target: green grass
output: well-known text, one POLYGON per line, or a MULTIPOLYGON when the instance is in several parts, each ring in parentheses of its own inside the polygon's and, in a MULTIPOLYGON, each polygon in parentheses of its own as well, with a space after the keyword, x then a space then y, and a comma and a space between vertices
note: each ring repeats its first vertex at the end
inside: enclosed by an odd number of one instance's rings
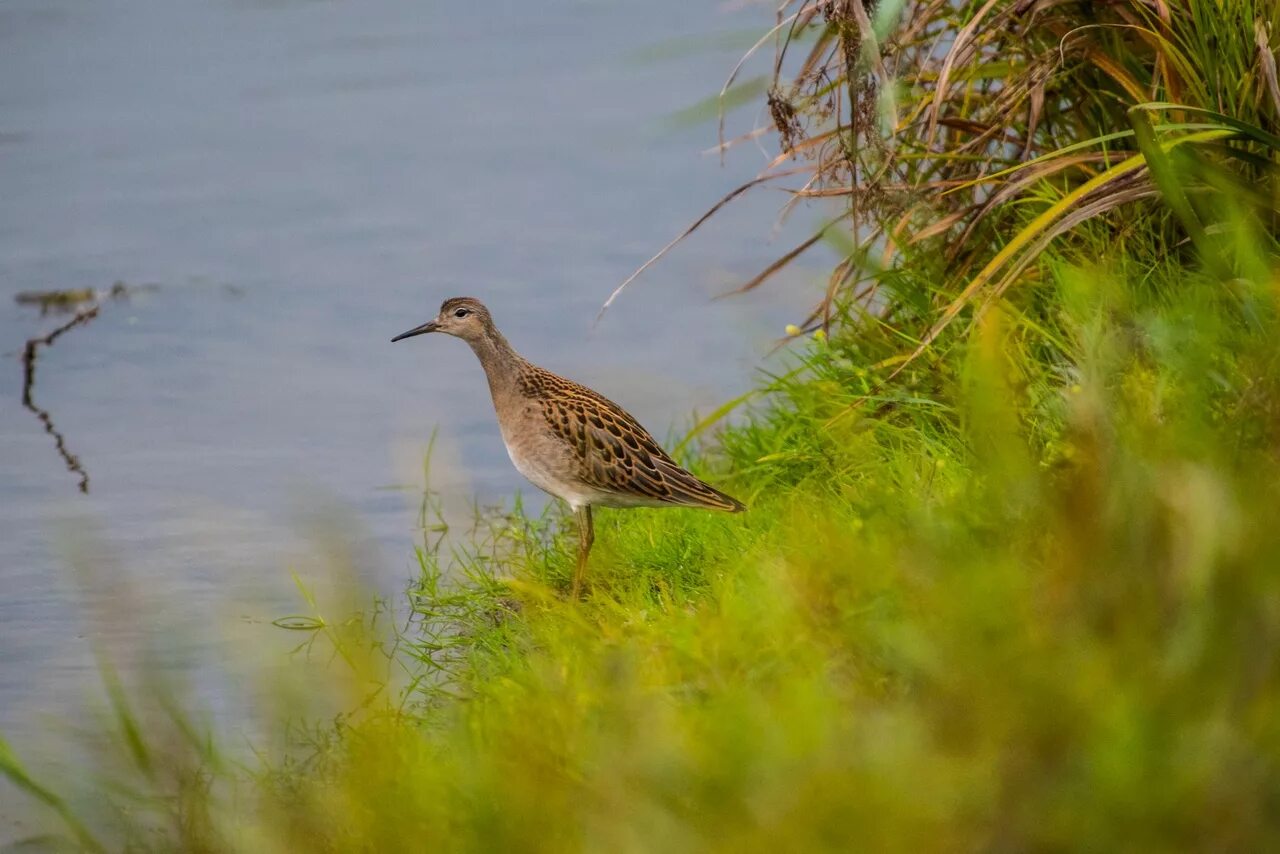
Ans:
MULTIPOLYGON (((566 601, 573 533, 558 517, 492 516, 456 558, 469 582, 460 588, 440 577, 440 555, 423 552, 423 579, 411 594, 422 623, 401 636, 395 660, 421 680, 403 695, 376 689, 389 678, 375 635, 348 625, 321 642, 343 648, 326 689, 347 697, 348 714, 310 731, 251 774, 210 762, 201 736, 165 737, 181 714, 130 731, 167 745, 165 762, 116 767, 103 799, 129 810, 97 812, 102 833, 143 849, 254 850, 765 850, 1089 848, 1260 850, 1280 840, 1280 527, 1273 523, 1280 500, 1280 361, 1275 277, 1232 285, 1154 255, 1091 267, 1046 263, 1036 298, 1055 308, 1052 327, 1031 326, 1011 308, 992 310, 927 371, 914 367, 881 403, 865 402, 867 340, 851 332, 811 341, 748 419, 689 460, 749 500, 751 511, 737 516, 675 510, 602 512, 588 600, 566 601)), ((286 717, 305 720, 306 692, 286 717)))
POLYGON ((1280 231, 1277 227, 1280 102, 1270 103, 1266 57, 1254 35, 1275 9, 1233 0, 1207 20, 1196 4, 1106 6, 1106 26, 1074 31, 1084 11, 1060 4, 1020 21, 1014 43, 995 25, 970 31, 976 51, 937 98, 941 57, 922 48, 972 21, 979 3, 945 4, 919 29, 910 13, 876 41, 899 70, 894 155, 873 146, 874 114, 824 115, 820 98, 879 68, 867 45, 848 53, 859 24, 850 9, 811 18, 804 33, 832 73, 795 97, 804 128, 858 141, 814 160, 821 187, 840 187, 830 156, 863 171, 882 155, 911 194, 842 199, 842 215, 877 228, 908 213, 904 227, 855 246, 827 234, 840 255, 828 300, 734 426, 698 424, 685 461, 751 505, 744 515, 644 510, 601 512, 586 601, 566 600, 575 536, 565 516, 511 510, 482 515, 475 530, 420 551, 421 576, 407 595, 415 620, 393 632, 364 620, 294 620, 315 630, 314 655, 337 651, 324 683, 280 688, 245 715, 288 735, 239 766, 167 696, 111 685, 119 737, 80 799, 30 777, 7 751, 0 770, 57 813, 81 847, 208 851, 385 850, 1269 850, 1280 846, 1280 231), (1068 33, 1075 33, 1032 128, 1033 84, 1068 33), (978 145, 959 119, 989 122, 1030 146, 978 145), (943 195, 943 181, 975 182, 943 195))

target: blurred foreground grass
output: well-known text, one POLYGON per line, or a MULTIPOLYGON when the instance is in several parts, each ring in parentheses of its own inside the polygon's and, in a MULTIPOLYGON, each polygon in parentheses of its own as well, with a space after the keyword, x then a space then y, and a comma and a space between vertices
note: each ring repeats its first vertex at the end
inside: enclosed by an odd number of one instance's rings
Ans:
POLYGON ((848 850, 1087 848, 1261 850, 1280 841, 1280 524, 1279 277, 1223 282, 1151 255, 1142 263, 1108 258, 1093 268, 1047 263, 1037 298, 1055 306, 1053 327, 1032 328, 1004 307, 987 312, 960 344, 877 401, 864 402, 866 343, 841 333, 815 339, 744 425, 728 430, 696 465, 722 467, 752 508, 740 518, 669 510, 604 514, 587 603, 563 600, 571 552, 555 519, 493 518, 488 533, 452 557, 470 581, 445 583, 440 554, 422 552, 423 578, 410 593, 416 617, 395 648, 358 624, 323 624, 321 643, 338 650, 329 684, 297 687, 257 714, 294 722, 293 738, 250 769, 230 764, 178 706, 146 693, 119 701, 120 752, 95 772, 105 781, 93 805, 55 803, 107 849, 204 850, 848 850), (318 728, 303 726, 315 694, 337 691, 349 711, 318 728), (396 666, 417 680, 403 694, 383 689, 396 666))

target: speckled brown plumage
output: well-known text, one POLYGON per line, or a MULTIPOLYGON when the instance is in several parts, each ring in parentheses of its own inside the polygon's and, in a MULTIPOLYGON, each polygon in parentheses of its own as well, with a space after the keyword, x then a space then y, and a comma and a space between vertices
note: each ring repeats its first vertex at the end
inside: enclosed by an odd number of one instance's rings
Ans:
POLYGON ((566 501, 578 515, 581 535, 578 569, 574 577, 574 591, 578 589, 593 539, 591 513, 592 506, 683 506, 738 512, 745 506, 681 468, 634 418, 616 404, 588 388, 539 367, 520 357, 496 328, 487 309, 477 300, 464 297, 445 300, 436 318, 392 340, 438 331, 462 338, 473 348, 485 371, 503 439, 515 467, 536 486, 566 501))
POLYGON ((630 497, 659 504, 700 507, 736 512, 746 509, 740 502, 708 485, 679 466, 638 422, 618 405, 586 387, 524 361, 520 368, 519 387, 522 395, 536 402, 547 428, 571 448, 579 463, 575 475, 582 483, 602 492, 613 494, 624 502, 630 497))

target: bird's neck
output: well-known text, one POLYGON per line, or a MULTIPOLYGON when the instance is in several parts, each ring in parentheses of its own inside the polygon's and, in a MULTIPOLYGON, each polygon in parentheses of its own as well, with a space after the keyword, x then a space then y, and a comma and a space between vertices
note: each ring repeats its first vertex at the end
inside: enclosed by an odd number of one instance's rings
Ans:
POLYGON ((484 336, 469 342, 485 372, 495 404, 515 394, 521 369, 524 361, 496 329, 492 329, 484 336))

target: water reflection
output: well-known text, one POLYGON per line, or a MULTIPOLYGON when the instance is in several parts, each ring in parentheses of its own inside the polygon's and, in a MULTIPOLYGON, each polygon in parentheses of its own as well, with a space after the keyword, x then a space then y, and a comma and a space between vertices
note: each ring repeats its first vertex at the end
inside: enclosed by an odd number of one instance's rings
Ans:
POLYGON ((123 282, 116 282, 109 290, 81 289, 18 292, 14 300, 20 305, 39 307, 41 317, 49 315, 72 314, 70 319, 46 335, 31 338, 26 341, 23 351, 23 384, 22 403, 42 424, 46 433, 54 438, 55 446, 69 472, 78 477, 78 490, 84 494, 88 494, 90 478, 78 455, 69 451, 64 434, 56 427, 49 411, 35 403, 36 369, 39 348, 52 346, 58 338, 77 327, 85 325, 98 316, 104 300, 125 298, 132 289, 123 282))
POLYGON ((79 492, 87 494, 89 489, 89 476, 78 457, 68 449, 64 436, 55 426, 49 412, 34 403, 35 373, 38 348, 42 346, 51 346, 57 338, 74 328, 85 324, 98 316, 100 307, 95 304, 88 308, 79 310, 72 319, 57 328, 47 335, 29 339, 26 343, 23 354, 24 377, 22 402, 24 407, 36 415, 43 425, 46 432, 54 438, 56 448, 68 470, 79 477, 79 492))

